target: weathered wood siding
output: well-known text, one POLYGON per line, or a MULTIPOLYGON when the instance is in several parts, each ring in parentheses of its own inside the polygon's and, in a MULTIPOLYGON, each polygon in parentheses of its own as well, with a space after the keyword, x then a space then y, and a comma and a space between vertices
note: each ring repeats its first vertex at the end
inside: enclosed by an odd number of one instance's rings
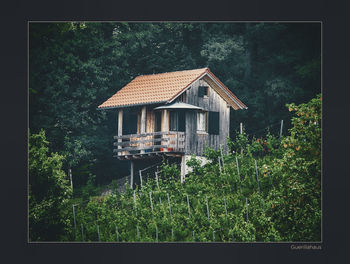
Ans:
POLYGON ((229 118, 230 110, 227 104, 217 92, 205 81, 202 79, 193 83, 190 88, 186 91, 186 103, 192 104, 201 107, 207 111, 212 111, 219 112, 220 120, 219 125, 219 135, 197 133, 197 113, 194 111, 188 111, 186 114, 186 141, 185 154, 193 154, 201 156, 204 154, 205 146, 218 150, 221 143, 225 151, 227 151, 227 137, 229 134, 229 118), (198 97, 198 87, 203 85, 208 86, 209 92, 209 97, 198 97))

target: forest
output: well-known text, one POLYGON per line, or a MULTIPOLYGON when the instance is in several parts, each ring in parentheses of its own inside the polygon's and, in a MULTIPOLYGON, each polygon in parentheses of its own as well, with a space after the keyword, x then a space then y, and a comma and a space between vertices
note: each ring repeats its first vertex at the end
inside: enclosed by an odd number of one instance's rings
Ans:
POLYGON ((319 23, 112 23, 75 22, 71 23, 29 23, 29 241, 246 241, 320 241, 321 195, 321 27, 319 23), (112 157, 113 138, 116 134, 116 110, 99 111, 96 107, 138 75, 199 68, 207 67, 236 95, 249 107, 243 111, 231 111, 229 154, 207 149, 207 158, 213 162, 203 167, 192 159, 193 172, 182 186, 177 179, 178 171, 170 164, 162 164, 158 182, 152 177, 134 192, 128 188, 121 194, 116 191, 113 181, 128 174, 128 166, 112 157), (114 192, 106 197, 100 196, 101 186, 112 183, 114 192), (279 136, 280 120, 284 120, 283 136, 279 136), (236 133, 241 122, 245 125, 243 134, 236 133), (68 173, 71 168, 74 187, 70 185, 68 173), (134 226, 131 231, 125 226, 134 226))

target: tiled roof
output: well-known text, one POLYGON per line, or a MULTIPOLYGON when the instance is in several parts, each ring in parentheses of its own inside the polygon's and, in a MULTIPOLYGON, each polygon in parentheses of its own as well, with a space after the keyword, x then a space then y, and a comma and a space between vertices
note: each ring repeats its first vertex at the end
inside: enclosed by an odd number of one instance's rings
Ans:
MULTIPOLYGON (((153 103, 162 103, 169 102, 183 92, 188 86, 206 73, 212 75, 232 97, 239 101, 238 103, 245 108, 245 105, 241 102, 212 74, 208 68, 202 68, 200 69, 188 70, 157 74, 139 76, 135 78, 111 97, 99 106, 98 107, 99 109, 110 108, 115 108, 127 106, 148 104, 153 103)), ((236 109, 237 103, 236 104, 234 108, 236 109)))

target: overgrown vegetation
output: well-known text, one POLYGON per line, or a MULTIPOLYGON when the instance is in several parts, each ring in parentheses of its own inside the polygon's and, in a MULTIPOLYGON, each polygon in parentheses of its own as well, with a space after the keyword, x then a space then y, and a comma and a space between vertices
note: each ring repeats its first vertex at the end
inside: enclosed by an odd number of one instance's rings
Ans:
POLYGON ((75 232, 75 241, 154 241, 295 241, 321 241, 321 97, 317 96, 308 103, 299 105, 291 104, 287 106, 290 111, 295 111, 296 116, 292 118, 292 127, 289 135, 280 139, 269 134, 264 138, 249 138, 245 132, 230 142, 230 152, 222 155, 220 151, 207 150, 208 164, 203 166, 193 157, 188 163, 193 169, 186 179, 185 183, 181 184, 176 166, 163 163, 162 174, 157 183, 156 179, 149 179, 143 183, 143 187, 131 190, 127 182, 125 194, 114 193, 103 198, 94 199, 77 209, 76 218, 79 227, 75 232))

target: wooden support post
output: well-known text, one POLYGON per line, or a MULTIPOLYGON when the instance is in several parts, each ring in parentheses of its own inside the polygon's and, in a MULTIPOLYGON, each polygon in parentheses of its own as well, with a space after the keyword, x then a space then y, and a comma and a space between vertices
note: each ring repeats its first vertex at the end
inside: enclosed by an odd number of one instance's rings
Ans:
MULTIPOLYGON (((140 129, 140 133, 142 134, 146 133, 146 106, 143 106, 141 110, 141 116, 140 129)), ((140 148, 141 146, 141 150, 140 152, 141 154, 145 153, 144 147, 144 143, 141 143, 140 148)))
POLYGON ((139 174, 141 189, 143 187, 142 178, 142 172, 143 171, 139 170, 139 174))
POLYGON ((212 234, 213 237, 212 240, 215 241, 215 231, 213 229, 212 234))
MULTIPOLYGON (((118 136, 122 136, 123 126, 123 109, 119 109, 118 114, 118 136)), ((118 139, 118 142, 121 143, 122 141, 122 139, 118 139)), ((120 145, 119 144, 118 149, 120 149, 123 147, 120 145)), ((122 152, 118 152, 118 155, 122 155, 122 152)))
POLYGON ((174 240, 174 232, 172 227, 171 232, 172 240, 174 240))
POLYGON ((218 161, 219 165, 220 175, 222 173, 222 169, 220 159, 220 157, 218 157, 218 161))
POLYGON ((138 225, 136 225, 137 233, 137 241, 140 241, 140 238, 138 225))
POLYGON ((280 134, 280 137, 282 137, 283 125, 283 120, 281 120, 280 134))
MULTIPOLYGON (((162 132, 168 132, 169 130, 169 117, 168 112, 165 108, 162 113, 163 115, 162 126, 161 128, 162 132)), ((169 138, 169 135, 162 135, 163 138, 169 138)), ((169 141, 165 141, 165 142, 162 142, 162 146, 163 144, 168 144, 169 141)), ((167 148, 164 148, 164 151, 167 151, 167 148)))
POLYGON ((163 111, 163 124, 162 131, 164 132, 168 132, 169 130, 169 123, 168 112, 165 108, 163 111))
POLYGON ((131 164, 130 171, 130 188, 133 189, 133 185, 134 171, 134 161, 131 160, 130 163, 131 164))

